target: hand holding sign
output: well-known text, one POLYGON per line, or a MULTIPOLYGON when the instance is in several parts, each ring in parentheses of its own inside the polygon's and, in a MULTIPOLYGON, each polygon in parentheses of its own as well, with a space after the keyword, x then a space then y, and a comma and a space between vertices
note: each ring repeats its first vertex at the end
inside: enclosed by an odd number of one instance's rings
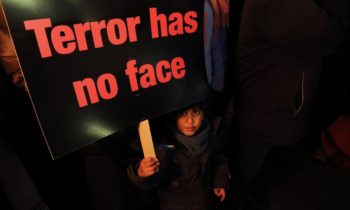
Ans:
POLYGON ((156 158, 150 157, 146 158, 145 158, 140 161, 140 164, 137 170, 137 172, 138 176, 143 177, 147 177, 151 176, 157 172, 159 171, 159 167, 160 163, 159 162, 156 158))

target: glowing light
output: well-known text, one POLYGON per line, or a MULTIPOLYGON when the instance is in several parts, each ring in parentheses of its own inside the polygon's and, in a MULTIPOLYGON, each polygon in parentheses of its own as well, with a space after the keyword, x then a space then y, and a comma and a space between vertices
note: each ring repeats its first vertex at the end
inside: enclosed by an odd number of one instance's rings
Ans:
POLYGON ((87 131, 89 135, 94 137, 97 138, 103 138, 114 133, 114 131, 106 126, 94 122, 94 123, 89 124, 87 127, 87 131))

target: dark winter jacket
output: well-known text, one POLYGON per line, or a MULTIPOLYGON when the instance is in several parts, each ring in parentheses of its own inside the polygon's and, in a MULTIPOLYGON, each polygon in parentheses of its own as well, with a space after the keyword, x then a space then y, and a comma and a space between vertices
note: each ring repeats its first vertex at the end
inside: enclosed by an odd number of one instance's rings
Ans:
POLYGON ((241 130, 246 136, 260 140, 278 144, 291 144, 301 139, 306 135, 307 121, 311 105, 317 89, 318 77, 323 58, 338 49, 348 37, 346 33, 348 0, 340 0, 336 1, 324 0, 317 2, 313 0, 246 0, 243 8, 238 45, 237 57, 238 73, 238 105, 240 125, 241 130))
POLYGON ((209 196, 213 191, 213 187, 221 187, 227 190, 229 183, 229 170, 227 165, 227 161, 224 157, 222 149, 222 142, 218 139, 210 138, 208 147, 204 152, 197 156, 193 156, 186 148, 179 143, 175 141, 173 137, 166 134, 158 140, 156 153, 160 163, 160 171, 148 178, 142 178, 137 175, 137 170, 140 159, 132 162, 128 168, 128 175, 132 183, 142 189, 147 190, 157 188, 160 204, 162 209, 183 209, 185 208, 203 210, 209 209, 209 196), (167 149, 168 145, 175 146, 174 148, 167 149))

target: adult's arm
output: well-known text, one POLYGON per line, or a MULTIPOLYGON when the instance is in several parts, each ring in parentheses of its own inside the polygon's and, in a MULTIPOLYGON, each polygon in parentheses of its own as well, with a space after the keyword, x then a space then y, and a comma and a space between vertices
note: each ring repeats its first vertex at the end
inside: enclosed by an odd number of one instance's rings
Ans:
POLYGON ((11 75, 13 84, 18 87, 27 89, 26 88, 22 71, 21 70, 20 66, 10 34, 7 27, 4 14, 2 8, 1 4, 0 6, 0 63, 4 68, 6 72, 7 75, 11 75))
POLYGON ((263 28, 264 37, 274 45, 279 45, 281 49, 304 57, 313 58, 322 57, 330 54, 343 45, 348 38, 349 34, 347 32, 347 15, 349 11, 349 0, 332 0, 333 4, 328 0, 321 0, 317 2, 314 0, 269 0, 266 9, 266 17, 263 28))
MULTIPOLYGON (((333 52, 343 45, 348 38, 347 29, 347 17, 349 5, 349 0, 334 0, 333 9, 328 11, 329 4, 321 3, 314 0, 246 0, 243 7, 239 41, 239 46, 247 50, 251 47, 261 46, 265 48, 274 47, 278 47, 283 51, 299 56, 310 58, 317 58, 325 56, 333 52)), ((331 0, 322 0, 324 2, 331 0)))

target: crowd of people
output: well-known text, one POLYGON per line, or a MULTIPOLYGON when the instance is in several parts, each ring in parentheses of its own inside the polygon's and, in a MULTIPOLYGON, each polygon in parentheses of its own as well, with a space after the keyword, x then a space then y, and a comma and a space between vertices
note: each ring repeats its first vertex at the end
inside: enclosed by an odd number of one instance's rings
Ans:
POLYGON ((349 131, 350 90, 348 57, 345 52, 349 49, 350 0, 205 0, 203 4, 205 13, 205 59, 208 84, 212 94, 204 101, 151 120, 151 126, 157 158, 143 157, 136 125, 87 146, 59 160, 51 160, 33 110, 3 13, 0 13, 0 196, 0 208, 12 210, 57 210, 61 209, 110 210, 148 209, 153 210, 217 210, 222 209, 255 210, 269 209, 269 204, 265 196, 269 190, 267 176, 272 173, 270 168, 288 167, 288 163, 299 154, 300 149, 307 147, 316 158, 322 159, 335 154, 326 151, 321 158, 318 149, 335 145, 326 143, 342 141, 335 150, 340 151, 342 168, 350 167, 348 153, 350 139, 338 139, 336 133, 349 131), (316 137, 321 133, 325 135, 322 140, 316 137), (335 128, 333 122, 343 123, 335 128))

